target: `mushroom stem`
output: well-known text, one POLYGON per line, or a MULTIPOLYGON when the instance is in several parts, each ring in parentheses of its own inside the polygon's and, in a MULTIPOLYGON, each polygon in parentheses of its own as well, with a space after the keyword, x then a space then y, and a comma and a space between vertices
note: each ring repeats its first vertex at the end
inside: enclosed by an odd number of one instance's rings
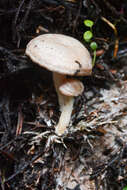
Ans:
POLYGON ((60 116, 58 124, 56 126, 55 130, 58 135, 62 135, 65 131, 67 126, 68 126, 70 121, 73 108, 74 98, 73 96, 66 96, 62 94, 59 90, 60 85, 66 80, 66 76, 64 75, 59 74, 57 73, 53 73, 53 77, 54 83, 58 97, 59 104, 60 106, 61 116, 60 116))
POLYGON ((59 135, 65 134, 64 133, 66 129, 69 124, 70 121, 73 108, 74 98, 72 97, 63 97, 65 103, 63 107, 62 106, 62 111, 60 116, 58 124, 56 125, 55 132, 59 135))

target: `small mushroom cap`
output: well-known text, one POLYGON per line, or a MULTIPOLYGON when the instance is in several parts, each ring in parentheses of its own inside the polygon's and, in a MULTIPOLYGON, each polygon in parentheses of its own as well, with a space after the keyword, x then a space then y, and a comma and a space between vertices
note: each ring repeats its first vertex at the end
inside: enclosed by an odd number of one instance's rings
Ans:
POLYGON ((83 86, 82 82, 76 79, 73 79, 69 78, 71 79, 65 79, 65 81, 60 85, 59 90, 61 93, 67 96, 77 96, 81 94, 82 94, 83 90, 84 90, 84 86, 83 86))
POLYGON ((28 44, 26 49, 26 53, 32 60, 34 62, 40 65, 41 66, 46 68, 51 71, 61 73, 61 74, 72 75, 84 76, 91 75, 92 69, 92 60, 90 55, 88 51, 81 42, 80 42, 76 39, 75 38, 60 34, 43 34, 31 40, 28 44))

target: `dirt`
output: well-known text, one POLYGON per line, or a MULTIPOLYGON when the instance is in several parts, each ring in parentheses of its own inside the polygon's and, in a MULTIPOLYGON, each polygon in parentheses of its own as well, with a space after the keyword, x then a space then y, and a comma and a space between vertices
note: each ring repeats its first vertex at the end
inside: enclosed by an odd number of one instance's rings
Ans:
POLYGON ((123 190, 127 185, 127 102, 127 37, 126 33, 127 25, 127 5, 126 1, 117 1, 79 0, 65 0, 61 1, 57 0, 31 0, 27 1, 23 0, 17 2, 16 0, 2 0, 0 3, 0 24, 1 28, 0 33, 0 99, 0 189, 3 190, 99 190, 123 190), (89 50, 93 57, 93 52, 90 48, 89 43, 84 42, 83 38, 83 34, 88 28, 83 25, 84 19, 90 19, 94 21, 93 34, 93 39, 98 45, 96 62, 94 66, 92 76, 80 78, 84 85, 84 91, 81 96, 75 98, 75 103, 70 123, 66 132, 62 137, 56 135, 54 126, 57 124, 60 114, 58 102, 52 79, 52 73, 34 64, 25 54, 25 49, 27 44, 32 38, 45 33, 60 33, 75 37, 83 43, 89 50))

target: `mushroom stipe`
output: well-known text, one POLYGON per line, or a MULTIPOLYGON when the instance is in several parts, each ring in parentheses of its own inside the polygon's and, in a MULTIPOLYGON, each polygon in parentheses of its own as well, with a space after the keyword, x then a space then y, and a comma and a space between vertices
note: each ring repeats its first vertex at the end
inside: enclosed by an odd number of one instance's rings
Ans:
POLYGON ((74 101, 74 97, 79 95, 83 92, 84 88, 82 82, 76 79, 68 79, 67 76, 86 76, 91 75, 92 71, 92 60, 90 55, 88 51, 83 44, 76 39, 72 37, 60 34, 43 34, 31 40, 28 44, 26 50, 26 55, 28 55, 32 60, 32 61, 49 70, 53 72, 53 78, 54 84, 58 97, 59 104, 61 113, 58 123, 55 127, 55 130, 56 134, 60 136, 64 134, 68 126, 70 121, 73 108, 74 101))

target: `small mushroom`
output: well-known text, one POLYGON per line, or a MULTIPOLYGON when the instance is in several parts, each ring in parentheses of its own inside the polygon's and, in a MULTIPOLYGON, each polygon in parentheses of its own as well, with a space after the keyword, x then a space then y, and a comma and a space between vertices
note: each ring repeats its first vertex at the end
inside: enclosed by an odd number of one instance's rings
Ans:
POLYGON ((79 95, 83 92, 84 88, 83 84, 79 80, 71 78, 67 78, 67 75, 74 76, 86 76, 91 75, 92 71, 92 60, 90 55, 88 51, 79 41, 74 38, 65 35, 59 34, 43 34, 31 40, 28 44, 26 49, 26 53, 32 60, 34 62, 38 64, 43 67, 44 67, 53 72, 53 76, 54 84, 58 97, 58 99, 60 107, 61 115, 58 123, 55 128, 56 133, 59 135, 65 134, 64 133, 66 129, 69 124, 73 108, 74 98, 74 97, 79 95))

